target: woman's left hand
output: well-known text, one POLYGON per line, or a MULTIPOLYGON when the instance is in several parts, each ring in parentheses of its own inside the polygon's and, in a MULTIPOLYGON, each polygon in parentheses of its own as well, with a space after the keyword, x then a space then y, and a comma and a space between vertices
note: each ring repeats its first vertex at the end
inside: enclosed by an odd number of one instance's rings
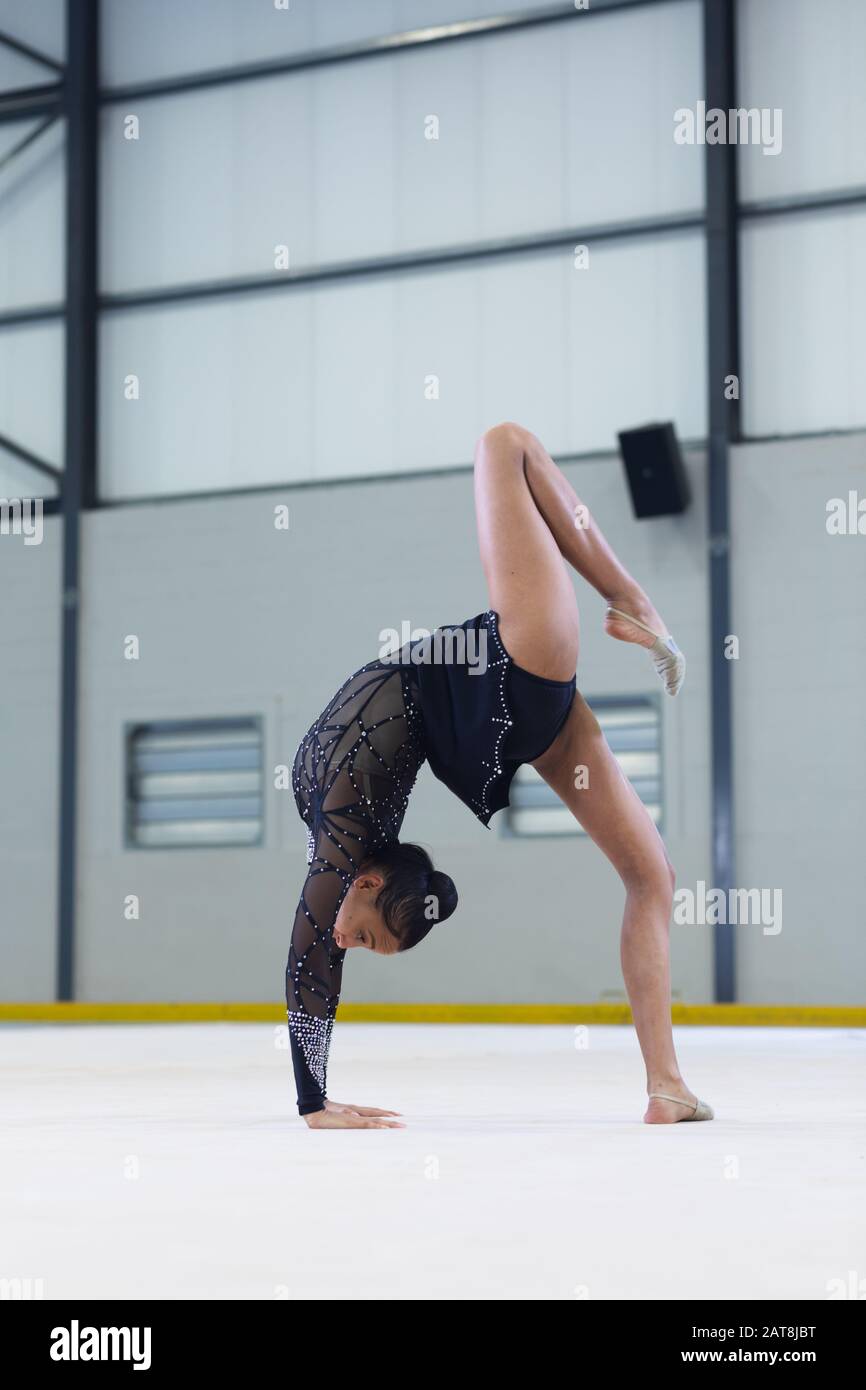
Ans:
POLYGON ((364 1117, 398 1117, 400 1113, 380 1108, 341 1103, 327 1099, 325 1099, 325 1109, 334 1113, 346 1113, 364 1117))

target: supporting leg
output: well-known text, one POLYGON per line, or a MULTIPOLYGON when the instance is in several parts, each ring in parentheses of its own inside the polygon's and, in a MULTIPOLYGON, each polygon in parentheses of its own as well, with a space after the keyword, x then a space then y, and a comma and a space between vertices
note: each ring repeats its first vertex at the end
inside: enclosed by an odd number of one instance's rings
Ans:
MULTIPOLYGON (((589 707, 578 692, 568 721, 553 745, 534 765, 617 870, 627 892, 621 938, 621 967, 646 1068, 647 1092, 662 1091, 694 1104, 696 1099, 683 1081, 674 1046, 671 1021, 669 924, 675 875, 661 839, 643 804, 620 770, 589 707), (587 769, 588 785, 575 788, 576 769, 587 769)), ((689 1111, 668 1101, 650 1100, 644 1117, 647 1123, 672 1123, 685 1118, 689 1111)))
MULTIPOLYGON (((499 613, 504 642, 519 665, 553 679, 569 679, 574 672, 578 648, 578 619, 575 595, 565 560, 612 605, 636 617, 659 634, 667 630, 642 589, 620 563, 595 522, 537 438, 517 425, 506 423, 486 432, 476 448, 475 489, 479 544, 492 605, 499 613)), ((647 1073, 647 1087, 695 1103, 680 1073, 673 1042, 670 1005, 669 927, 674 877, 661 837, 612 755, 594 716, 578 693, 564 729, 535 766, 614 865, 627 891, 621 939, 622 969, 647 1073), (589 787, 575 788, 575 768, 589 769, 589 787)), ((648 1123, 674 1123, 689 1114, 684 1106, 652 1098, 644 1117, 648 1123)), ((607 618, 608 634, 648 647, 653 640, 623 619, 607 618)))

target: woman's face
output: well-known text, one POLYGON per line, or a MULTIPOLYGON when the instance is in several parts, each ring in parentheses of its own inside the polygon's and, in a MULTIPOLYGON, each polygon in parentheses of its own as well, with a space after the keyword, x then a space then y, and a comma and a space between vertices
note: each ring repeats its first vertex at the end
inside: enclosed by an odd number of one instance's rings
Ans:
POLYGON ((360 873, 353 881, 338 912, 333 929, 333 939, 339 949, 363 948, 384 955, 398 953, 399 943, 386 926, 380 911, 375 907, 375 902, 384 884, 382 873, 372 870, 360 873))

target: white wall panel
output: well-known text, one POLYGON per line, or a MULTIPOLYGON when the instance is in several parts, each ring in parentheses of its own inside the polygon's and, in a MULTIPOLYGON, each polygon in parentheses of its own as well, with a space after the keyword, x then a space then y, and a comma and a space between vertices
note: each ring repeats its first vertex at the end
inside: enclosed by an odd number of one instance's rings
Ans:
POLYGON ((205 280, 231 274, 285 274, 275 271, 275 246, 289 246, 290 264, 311 262, 314 254, 312 85, 308 76, 290 81, 266 82, 141 104, 134 110, 112 105, 102 111, 101 244, 101 283, 104 290, 205 280), (129 115, 138 115, 137 139, 126 138, 129 115))
POLYGON ((397 348, 395 366, 395 468, 434 468, 468 462, 479 428, 483 362, 478 350, 483 324, 489 332, 491 322, 482 303, 484 281, 474 266, 464 266, 458 269, 403 277, 397 296, 397 348))
POLYGON ((362 0, 291 0, 287 9, 276 9, 273 0, 254 5, 238 0, 111 0, 104 6, 102 54, 103 79, 112 85, 149 80, 251 62, 272 59, 437 25, 549 7, 551 0, 362 0))
MULTIPOLYGON (((0 310, 61 302, 64 294, 65 268, 65 170, 64 166, 65 122, 57 122, 0 169, 0 310)), ((39 123, 28 121, 1 127, 0 157, 28 135, 39 123)))
POLYGON ((866 209, 854 209, 746 222, 741 239, 743 371, 742 376, 743 426, 747 434, 761 435, 859 427, 866 424, 866 257, 866 209))
POLYGON ((236 299, 172 310, 152 310, 103 316, 100 335, 100 409, 101 431, 99 486, 105 496, 175 493, 226 488, 309 476, 313 457, 311 343, 313 327, 308 295, 276 296, 266 298, 236 299), (137 377, 138 399, 128 399, 128 378, 137 377))
POLYGON ((778 155, 764 155, 759 145, 742 145, 739 152, 740 196, 745 200, 763 199, 866 184, 866 141, 861 137, 866 124, 866 4, 858 0, 756 0, 739 0, 737 13, 738 75, 738 103, 745 108, 782 109, 782 148, 778 155))
MULTIPOLYGON (((567 219, 568 195, 566 171, 571 144, 566 116, 566 57, 582 44, 597 47, 591 32, 553 26, 486 40, 476 47, 477 71, 475 78, 478 138, 475 147, 476 164, 473 193, 479 216, 477 231, 484 237, 527 234, 564 226, 567 219)), ((445 128, 443 138, 454 140, 454 133, 445 128)))
POLYGON ((63 461, 64 330, 61 325, 52 323, 0 328, 0 432, 45 461, 60 467, 63 461))
POLYGON ((395 138, 398 122, 395 98, 398 59, 322 70, 303 79, 311 85, 315 111, 313 141, 314 150, 315 190, 310 211, 314 220, 312 232, 314 260, 326 262, 370 257, 396 251, 395 201, 396 193, 395 138))
POLYGON ((693 107, 703 91, 702 13, 700 5, 672 4, 623 11, 585 27, 571 26, 568 42, 562 45, 565 90, 567 222, 575 226, 702 208, 704 200, 704 150, 700 147, 674 144, 674 112, 682 107, 693 107))
POLYGON ((477 393, 479 430, 500 420, 516 419, 543 437, 548 448, 563 452, 571 447, 569 396, 573 363, 569 331, 573 312, 572 260, 565 254, 552 254, 530 260, 504 260, 491 264, 479 277, 481 332, 478 355, 479 388, 477 393))
POLYGON ((276 294, 105 315, 101 341, 101 490, 110 498, 261 485, 292 479, 342 477, 440 467, 469 462, 477 433, 498 419, 518 417, 561 453, 613 448, 616 429, 671 416, 684 438, 701 436, 704 431, 703 242, 697 233, 591 248, 589 270, 575 270, 570 252, 503 258, 490 263, 374 278, 276 294), (132 373, 140 378, 140 399, 126 400, 124 382, 132 373))
POLYGON ((111 85, 149 80, 281 57, 310 49, 313 45, 315 0, 293 0, 288 9, 277 9, 273 3, 238 5, 235 0, 112 0, 103 6, 101 48, 102 82, 111 85))
POLYGON ((110 106, 103 114, 102 285, 108 292, 264 272, 273 268, 273 246, 287 243, 295 267, 412 252, 605 222, 700 210, 703 199, 703 149, 673 143, 673 112, 695 101, 701 89, 700 10, 696 4, 674 3, 567 25, 551 26, 179 96, 110 106), (140 139, 124 139, 124 121, 132 114, 140 121, 140 139), (428 116, 439 120, 438 139, 424 138, 428 116))
POLYGON ((706 432, 706 353, 704 241, 701 233, 590 248, 590 270, 568 272, 571 286, 569 361, 569 438, 580 448, 616 448, 615 431, 655 420, 673 419, 681 438, 703 438, 706 432))
POLYGON ((453 46, 447 55, 448 77, 443 81, 442 53, 433 49, 416 51, 391 65, 396 84, 394 142, 396 161, 395 220, 394 248, 433 247, 478 240, 483 234, 482 172, 476 135, 479 128, 480 90, 477 80, 478 60, 474 43, 453 46), (439 120, 439 139, 425 139, 425 123, 431 114, 439 120))
POLYGON ((315 449, 311 475, 375 473, 394 469, 397 343, 396 329, 398 285, 395 279, 376 280, 322 291, 314 300, 314 353, 315 449))

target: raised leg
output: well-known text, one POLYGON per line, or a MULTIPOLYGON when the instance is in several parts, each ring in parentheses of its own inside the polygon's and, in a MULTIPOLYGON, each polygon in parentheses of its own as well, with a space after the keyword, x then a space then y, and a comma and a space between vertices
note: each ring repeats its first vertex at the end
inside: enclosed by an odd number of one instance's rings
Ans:
POLYGON ((501 638, 516 663, 532 673, 553 680, 568 680, 575 674, 579 641, 578 607, 572 580, 555 538, 529 487, 522 433, 515 427, 504 425, 487 431, 478 443, 475 456, 475 510, 480 554, 487 581, 491 607, 499 613, 501 638))
MULTIPOLYGON (((514 423, 503 423, 487 431, 478 442, 475 458, 475 500, 479 545, 492 605, 500 614, 504 642, 516 644, 512 654, 520 665, 553 679, 567 679, 574 674, 578 640, 577 606, 563 558, 612 606, 641 620, 653 633, 666 634, 667 628, 640 586, 619 561, 588 510, 535 435, 514 423)), ((605 618, 606 631, 611 637, 649 647, 653 637, 619 617, 605 618)))
MULTIPOLYGON (((694 1104, 695 1098, 682 1079, 673 1042, 670 1003, 669 925, 675 876, 659 833, 613 756, 594 715, 578 692, 568 720, 555 742, 534 765, 614 866, 625 887, 626 899, 621 936, 621 966, 646 1069, 647 1093, 661 1091, 694 1104)), ((673 1123, 686 1117, 689 1111, 668 1101, 650 1100, 644 1119, 649 1123, 673 1123)))

